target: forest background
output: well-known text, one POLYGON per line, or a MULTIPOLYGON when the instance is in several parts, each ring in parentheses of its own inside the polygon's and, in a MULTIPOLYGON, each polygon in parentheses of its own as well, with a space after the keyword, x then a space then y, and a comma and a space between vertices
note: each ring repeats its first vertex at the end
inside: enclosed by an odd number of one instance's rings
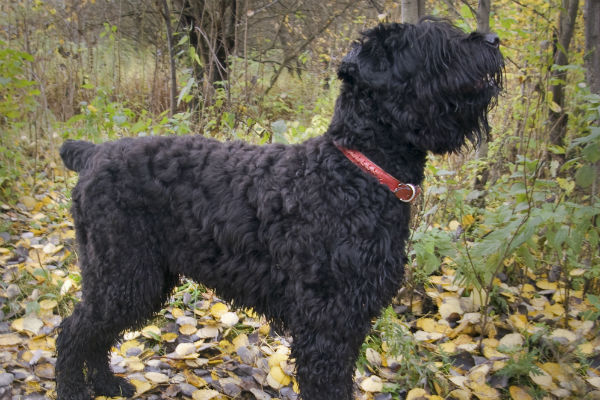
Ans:
MULTIPOLYGON (((600 394, 600 219, 600 0, 225 0, 5 0, 0 6, 0 274, 0 398, 53 398, 56 327, 81 296, 69 200, 76 176, 63 168, 56 150, 67 137, 99 142, 129 136, 200 134, 222 140, 242 139, 253 143, 296 143, 326 131, 339 87, 335 69, 359 32, 380 22, 414 22, 425 13, 450 20, 465 30, 495 31, 500 37, 506 62, 505 90, 491 114, 492 134, 478 149, 429 160, 424 192, 414 212, 405 286, 379 319, 364 345, 356 378, 358 399, 436 398, 598 398, 600 394)), ((184 280, 161 315, 138 332, 129 332, 112 353, 112 368, 132 379, 141 398, 294 398, 296 388, 287 340, 272 334, 266 322, 249 310, 232 310, 211 291, 184 280)))

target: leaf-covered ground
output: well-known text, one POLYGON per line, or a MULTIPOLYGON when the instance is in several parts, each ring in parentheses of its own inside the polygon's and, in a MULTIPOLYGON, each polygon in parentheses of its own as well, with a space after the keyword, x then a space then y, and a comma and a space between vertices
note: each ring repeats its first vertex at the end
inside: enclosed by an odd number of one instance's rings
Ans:
MULTIPOLYGON (((552 276, 527 275, 524 284, 512 286, 500 275, 492 299, 496 313, 483 316, 480 307, 484 294, 456 285, 451 262, 445 262, 420 293, 399 300, 386 310, 365 343, 356 374, 357 398, 382 400, 395 398, 424 399, 465 399, 600 398, 600 340, 595 312, 599 309, 577 292, 566 293, 552 276), (487 334, 481 341, 482 328, 487 334)), ((289 339, 274 335, 265 320, 248 310, 234 310, 214 294, 191 282, 183 281, 161 314, 139 331, 126 333, 120 343, 113 348, 111 362, 114 371, 125 376, 136 386, 139 399, 297 399, 297 386, 293 377, 294 363, 289 357, 289 339)), ((68 210, 68 191, 73 178, 63 179, 61 170, 55 170, 53 180, 34 182, 24 179, 15 204, 0 204, 0 271, 3 281, 0 290, 0 399, 39 399, 55 397, 55 346, 57 327, 80 296, 80 279, 74 253, 74 232, 68 210)), ((454 221, 446 229, 458 229, 454 221)))

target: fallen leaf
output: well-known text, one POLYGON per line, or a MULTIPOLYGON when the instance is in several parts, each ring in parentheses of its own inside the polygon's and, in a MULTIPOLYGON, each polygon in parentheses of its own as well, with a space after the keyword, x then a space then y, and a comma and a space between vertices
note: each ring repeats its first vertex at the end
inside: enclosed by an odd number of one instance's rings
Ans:
POLYGON ((530 395, 523 389, 517 386, 510 386, 509 388, 509 392, 513 400, 533 400, 533 397, 530 395))
POLYGON ((544 290, 557 290, 558 287, 556 282, 551 282, 541 279, 543 280, 537 280, 535 283, 538 288, 544 290))
POLYGON ((590 377, 592 378, 588 378, 587 381, 589 384, 598 389, 600 389, 600 377, 590 377))
POLYGON ((471 395, 470 391, 463 389, 456 389, 452 391, 451 391, 448 396, 450 399, 463 400, 469 400, 471 399, 471 395))
POLYGON ((447 320, 452 317, 458 317, 464 313, 461 307, 459 299, 456 297, 448 297, 443 300, 442 304, 439 308, 439 312, 442 318, 443 319, 447 320))
POLYGON ((45 299, 39 302, 39 304, 40 308, 47 311, 52 310, 56 307, 57 307, 58 304, 56 300, 49 299, 45 299))
POLYGON ((233 339, 232 342, 236 351, 241 347, 244 347, 249 345, 248 335, 244 334, 240 334, 233 339))
POLYGON ((43 326, 43 322, 39 319, 31 315, 24 318, 15 319, 11 325, 13 329, 19 332, 28 332, 34 335, 37 335, 43 326))
POLYGON ((280 366, 277 365, 270 368, 269 375, 282 386, 287 386, 291 381, 291 377, 286 374, 280 366))
POLYGON ((203 328, 199 329, 196 333, 198 337, 203 338, 212 338, 216 337, 219 333, 219 329, 217 327, 213 326, 204 326, 203 328))
POLYGON ((499 346, 509 349, 519 348, 523 346, 524 340, 523 336, 521 334, 517 333, 510 333, 501 338, 499 342, 499 346))
POLYGON ((382 359, 381 354, 372 348, 367 348, 366 353, 366 358, 369 363, 374 366, 381 366, 382 362, 382 359))
POLYGON ((192 343, 182 343, 178 344, 175 350, 175 352, 178 356, 183 357, 192 354, 196 352, 196 346, 192 343))
POLYGON ((147 338, 156 340, 160 340, 161 336, 161 331, 159 327, 155 325, 149 325, 145 327, 144 327, 141 332, 142 336, 143 336, 147 338))
POLYGON ((165 374, 157 372, 146 372, 144 375, 145 378, 154 383, 159 384, 165 383, 169 381, 169 377, 165 374))
POLYGON ((287 361, 288 357, 287 354, 286 354, 279 352, 275 352, 269 357, 268 362, 269 367, 280 366, 282 362, 287 361))
POLYGON ((54 379, 55 377, 55 371, 54 366, 48 363, 44 363, 42 364, 35 365, 34 372, 36 376, 46 379, 54 379))
POLYGON ((136 394, 134 395, 138 396, 151 389, 152 389, 152 384, 146 381, 142 381, 137 379, 130 379, 129 381, 136 389, 136 394))
POLYGON ((408 393, 406 397, 406 400, 419 400, 423 399, 424 400, 428 398, 428 394, 427 393, 424 389, 420 388, 412 388, 408 393))
POLYGON ((500 393, 495 389, 484 383, 474 382, 469 385, 474 395, 481 400, 493 400, 500 399, 500 393))
POLYGON ((228 327, 232 327, 238 323, 239 322, 239 318, 236 313, 232 312, 226 312, 221 315, 220 320, 222 324, 228 327))
POLYGON ((0 346, 12 346, 20 344, 23 340, 19 335, 12 333, 8 333, 10 334, 1 334, 0 337, 0 346))
POLYGON ((192 393, 192 396, 193 400, 208 400, 212 399, 217 396, 219 396, 220 393, 215 390, 209 389, 201 389, 192 393))
POLYGON ((534 374, 531 372, 529 372, 529 376, 531 380, 543 389, 549 390, 555 387, 553 383, 552 377, 546 372, 544 370, 540 370, 538 374, 534 374))
POLYGON ((577 338, 577 337, 574 333, 570 331, 565 329, 560 328, 555 330, 550 334, 550 339, 564 344, 574 342, 577 338))
POLYGON ((222 303, 215 303, 210 309, 211 314, 215 319, 219 319, 224 313, 228 312, 228 308, 226 304, 222 303))
POLYGON ((383 383, 380 377, 373 375, 372 375, 363 380, 359 385, 362 390, 368 392, 381 392, 383 389, 383 383))
POLYGON ((179 330, 181 334, 188 336, 190 336, 197 332, 198 330, 195 325, 186 324, 181 326, 180 326, 179 330))

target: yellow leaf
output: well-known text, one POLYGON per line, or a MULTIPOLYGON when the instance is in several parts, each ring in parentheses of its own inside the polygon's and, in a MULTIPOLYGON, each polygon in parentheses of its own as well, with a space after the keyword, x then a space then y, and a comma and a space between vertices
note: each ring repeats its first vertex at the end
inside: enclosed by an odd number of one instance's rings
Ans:
POLYGON ((553 389, 555 385, 553 383, 552 377, 546 372, 543 370, 539 370, 540 374, 534 374, 531 372, 529 372, 529 376, 531 380, 543 389, 545 389, 549 390, 553 389))
POLYGON ((184 335, 190 336, 197 332, 198 330, 196 327, 196 326, 190 324, 187 324, 180 326, 179 331, 184 335))
POLYGON ((553 339, 560 341, 574 342, 577 338, 577 337, 574 333, 570 331, 565 329, 560 328, 555 330, 551 333, 550 338, 553 339))
POLYGON ((550 305, 549 303, 545 303, 544 310, 546 313, 553 314, 557 316, 560 316, 564 315, 565 311, 564 307, 561 305, 557 303, 550 305))
POLYGON ((523 337, 521 334, 517 333, 510 333, 512 334, 508 334, 501 338, 499 342, 499 346, 505 347, 508 348, 519 348, 523 345, 524 341, 523 337))
POLYGON ((462 223, 463 227, 467 228, 473 224, 475 220, 474 216, 469 214, 468 215, 464 215, 462 218, 462 223))
POLYGON ((168 332, 161 335, 162 340, 167 342, 171 342, 175 341, 178 337, 178 336, 176 333, 172 332, 168 332))
POLYGON ((451 231, 455 231, 460 227, 460 223, 458 221, 454 220, 452 220, 448 225, 448 226, 451 231))
POLYGON ((287 361, 288 358, 287 354, 279 353, 280 352, 275 352, 269 357, 268 362, 269 367, 280 366, 281 362, 287 361))
POLYGON ((587 343, 583 343, 577 346, 578 351, 584 355, 589 356, 593 354, 594 352, 594 345, 590 342, 585 342, 587 343))
POLYGON ((48 363, 43 363, 35 366, 34 371, 35 375, 42 378, 47 379, 54 379, 55 377, 55 371, 54 366, 48 363))
POLYGON ((536 285, 539 289, 546 290, 557 290, 557 283, 555 282, 550 282, 546 280, 543 279, 541 280, 536 281, 536 285))
POLYGON ((559 363, 548 362, 541 365, 541 368, 556 380, 559 382, 564 382, 569 381, 565 370, 566 366, 561 366, 559 363))
POLYGON ((225 354, 229 354, 235 351, 235 349, 232 343, 227 340, 223 339, 224 340, 219 341, 219 347, 221 348, 221 352, 225 354))
POLYGON ((45 299, 39 302, 39 304, 40 308, 43 310, 53 310, 57 305, 57 300, 45 299))
POLYGON ((380 377, 373 375, 372 375, 363 380, 359 385, 362 390, 366 392, 381 392, 383 389, 383 383, 380 377))
POLYGON ((35 199, 29 196, 24 196, 20 198, 21 203, 29 210, 33 210, 37 203, 37 202, 35 199))
POLYGON ((493 347, 485 346, 483 349, 483 356, 489 359, 496 358, 504 358, 508 357, 505 354, 501 353, 494 348, 493 347))
POLYGON ((533 400, 532 396, 531 396, 523 389, 517 386, 510 386, 509 388, 509 392, 513 400, 533 400))
POLYGON ((269 335, 271 329, 269 324, 262 324, 259 328, 259 334, 265 336, 269 335))
POLYGON ((172 316, 176 319, 185 315, 185 312, 182 310, 178 308, 173 308, 171 311, 172 316))
POLYGON ((192 399, 195 400, 209 400, 214 398, 215 397, 219 396, 219 392, 215 390, 209 389, 201 389, 192 393, 192 399))
POLYGON ((15 330, 22 333, 24 332, 28 332, 34 335, 37 335, 43 326, 43 322, 39 319, 35 317, 31 316, 26 317, 17 319, 12 322, 11 327, 15 330))
POLYGON ((446 342, 439 345, 439 348, 446 353, 455 353, 456 351, 456 344, 453 342, 446 342))
POLYGON ((210 309, 211 316, 212 314, 214 318, 219 319, 222 315, 228 311, 228 306, 223 303, 215 303, 210 309))
POLYGON ((150 381, 157 384, 160 384, 168 382, 169 378, 166 374, 155 372, 148 372, 144 374, 144 377, 150 381))
POLYGON ((447 320, 452 317, 458 317, 464 313, 461 306, 458 297, 447 297, 443 300, 443 304, 439 308, 439 312, 442 318, 443 319, 447 320))
POLYGON ((219 330, 217 327, 213 326, 204 326, 203 328, 199 329, 196 333, 199 337, 204 339, 209 338, 214 338, 219 334, 219 330))
POLYGON ((207 382, 202 378, 194 374, 191 370, 187 369, 184 370, 184 375, 186 379, 187 383, 199 388, 202 387, 206 386, 207 382))
POLYGON ((428 394, 427 393, 424 389, 420 388, 412 388, 408 393, 406 397, 406 400, 414 400, 427 399, 428 394))
POLYGON ((549 106, 549 107, 552 111, 556 113, 560 113, 562 110, 561 106, 557 103, 554 101, 550 101, 549 106))
POLYGON ((464 400, 470 400, 471 398, 471 394, 468 390, 462 389, 455 389, 449 393, 449 398, 451 399, 464 400))
POLYGON ((142 336, 146 337, 147 338, 156 340, 157 338, 161 338, 161 331, 159 327, 155 325, 149 325, 145 327, 144 327, 141 332, 142 336))
POLYGON ((138 396, 147 391, 151 389, 152 389, 152 384, 146 381, 142 381, 137 379, 130 379, 130 383, 136 388, 136 396, 138 396))
POLYGON ((281 385, 286 387, 291 381, 291 377, 286 374, 280 366, 273 366, 270 370, 269 375, 271 375, 273 379, 281 385))
POLYGON ((178 356, 182 357, 187 356, 196 352, 196 346, 192 343, 182 343, 178 344, 175 350, 175 352, 178 356))
POLYGON ((590 377, 592 378, 588 378, 587 381, 590 385, 598 389, 600 389, 600 377, 590 377))
POLYGON ((527 329, 528 325, 528 321, 526 316, 522 314, 511 314, 509 317, 509 321, 514 328, 519 331, 527 329))
POLYGON ((472 390, 474 395, 481 400, 493 400, 500 399, 500 395, 497 390, 484 383, 480 383, 472 383, 470 386, 472 390))
POLYGON ((239 318, 236 313, 232 312, 224 312, 220 317, 221 323, 227 327, 232 327, 238 323, 239 322, 239 318))
POLYGON ((522 290, 522 294, 524 297, 531 298, 532 295, 536 293, 536 290, 533 285, 527 283, 523 285, 522 290))
POLYGON ((578 268, 574 269, 569 272, 570 276, 575 276, 573 277, 580 276, 581 276, 585 274, 586 272, 586 270, 582 268, 578 268))
POLYGON ((145 367, 144 363, 140 361, 138 357, 130 357, 125 360, 126 365, 128 370, 132 372, 138 372, 143 371, 145 367))
POLYGON ((249 344, 248 336, 245 334, 241 334, 234 338, 232 342, 236 351, 241 347, 248 346, 249 344))
POLYGON ((130 340, 121 344, 119 351, 123 357, 126 357, 127 355, 128 350, 133 348, 137 348, 143 351, 144 347, 145 346, 136 340, 130 340))
POLYGON ((417 320, 416 326, 422 330, 426 332, 434 332, 436 331, 437 323, 434 319, 430 318, 421 318, 417 320))

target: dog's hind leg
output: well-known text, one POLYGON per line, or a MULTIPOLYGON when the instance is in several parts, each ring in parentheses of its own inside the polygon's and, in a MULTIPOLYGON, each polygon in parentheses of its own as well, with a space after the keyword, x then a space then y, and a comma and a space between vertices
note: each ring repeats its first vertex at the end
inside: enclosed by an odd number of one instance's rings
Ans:
POLYGON ((89 392, 85 385, 83 371, 86 371, 85 379, 91 386, 96 395, 132 397, 135 388, 124 379, 113 374, 109 366, 109 351, 121 332, 129 328, 139 326, 160 309, 170 292, 177 282, 177 278, 169 273, 151 253, 148 243, 132 241, 133 237, 141 233, 132 224, 127 243, 118 244, 118 240, 96 237, 94 242, 82 245, 81 261, 83 282, 83 300, 75 309, 72 315, 63 321, 57 343, 57 391, 59 400, 90 399, 89 392), (87 257, 91 253, 95 257, 87 257))

